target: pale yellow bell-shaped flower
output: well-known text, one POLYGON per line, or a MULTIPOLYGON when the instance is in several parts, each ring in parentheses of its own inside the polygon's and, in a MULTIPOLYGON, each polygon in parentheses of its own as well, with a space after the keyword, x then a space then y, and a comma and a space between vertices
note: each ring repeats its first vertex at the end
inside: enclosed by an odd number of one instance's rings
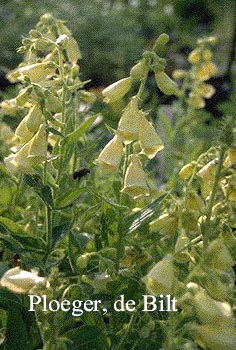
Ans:
POLYGON ((43 120, 43 117, 41 109, 39 105, 38 104, 34 104, 30 109, 27 115, 27 128, 32 132, 36 132, 38 129, 43 120))
POLYGON ((2 277, 0 281, 1 286, 8 288, 11 291, 17 293, 29 293, 30 290, 39 283, 43 283, 45 279, 43 277, 39 277, 36 272, 31 272, 20 269, 20 267, 14 267, 16 268, 9 269, 2 277))
POLYGON ((236 350, 236 328, 234 324, 230 325, 218 324, 213 323, 209 324, 200 325, 196 324, 192 326, 192 335, 195 341, 202 347, 206 348, 210 350, 236 350))
POLYGON ((138 158, 139 157, 135 155, 131 155, 130 158, 130 162, 125 174, 124 183, 123 189, 120 191, 126 193, 135 199, 141 196, 147 196, 150 194, 149 187, 148 187, 146 175, 138 158))
POLYGON ((221 323, 228 324, 232 323, 233 318, 233 314, 232 309, 229 303, 225 302, 217 301, 212 298, 207 294, 205 290, 199 290, 194 297, 193 302, 197 315, 200 321, 204 324, 208 323, 210 324, 218 322, 221 323))
POLYGON ((120 164, 121 159, 123 150, 123 145, 121 139, 118 135, 115 135, 105 147, 101 152, 96 161, 96 162, 107 170, 113 171, 117 170, 120 164))
POLYGON ((205 81, 209 79, 209 78, 217 73, 217 68, 215 64, 213 62, 209 61, 205 61, 198 67, 196 71, 196 75, 197 79, 201 81, 205 81))
POLYGON ((37 164, 39 162, 45 161, 47 157, 47 147, 48 147, 46 130, 45 125, 46 124, 41 124, 37 132, 31 140, 29 144, 29 153, 27 157, 28 159, 32 159, 35 163, 36 160, 37 164))
POLYGON ((126 94, 127 94, 130 89, 132 85, 132 79, 133 78, 129 77, 120 80, 110 85, 102 91, 102 93, 104 97, 104 101, 107 103, 112 103, 122 98, 126 94))
POLYGON ((40 62, 42 63, 37 63, 19 68, 18 71, 20 75, 19 80, 25 75, 29 77, 30 81, 36 83, 47 78, 49 76, 50 76, 54 73, 55 69, 50 66, 50 63, 46 62, 40 62))
POLYGON ((8 170, 11 172, 16 173, 16 172, 21 171, 25 173, 33 173, 33 169, 32 164, 29 159, 27 159, 29 153, 30 145, 29 146, 30 140, 29 142, 24 145, 24 146, 20 148, 16 154, 12 154, 4 159, 4 161, 8 170))
POLYGON ((145 283, 148 291, 154 295, 165 294, 172 294, 174 285, 175 278, 174 276, 173 259, 171 255, 167 255, 152 268, 143 280, 145 283))
POLYGON ((15 131, 15 136, 19 138, 20 139, 20 143, 22 144, 26 143, 33 137, 34 133, 33 131, 30 131, 27 125, 28 117, 28 115, 27 115, 21 120, 20 124, 17 127, 15 131))
POLYGON ((139 131, 140 131, 141 119, 144 114, 138 107, 138 99, 135 97, 133 97, 128 105, 125 109, 123 113, 119 122, 117 131, 123 140, 125 144, 129 144, 133 141, 138 139, 139 131))
POLYGON ((14 172, 21 171, 27 173, 33 173, 33 167, 36 165, 41 163, 46 160, 47 154, 47 140, 45 126, 44 124, 41 124, 37 133, 33 136, 31 140, 24 145, 20 149, 16 154, 8 156, 4 160, 7 167, 9 171, 14 172))
POLYGON ((144 154, 150 159, 154 158, 156 154, 164 148, 164 146, 161 139, 157 133, 156 132, 153 126, 148 121, 145 117, 141 116, 141 124, 140 128, 139 137, 140 145, 142 149, 141 154, 144 154))

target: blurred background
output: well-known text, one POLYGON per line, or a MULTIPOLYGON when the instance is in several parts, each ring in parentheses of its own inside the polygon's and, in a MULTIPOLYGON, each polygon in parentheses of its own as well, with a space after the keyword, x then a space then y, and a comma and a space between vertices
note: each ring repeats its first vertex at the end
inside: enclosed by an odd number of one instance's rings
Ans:
POLYGON ((40 16, 46 12, 51 12, 54 16, 66 20, 69 27, 79 43, 83 57, 81 63, 82 79, 91 79, 90 86, 97 87, 105 86, 125 76, 131 67, 140 57, 144 49, 149 49, 159 34, 166 32, 171 37, 168 54, 170 71, 176 68, 182 68, 186 63, 187 55, 195 45, 197 38, 209 35, 217 35, 219 43, 216 49, 216 62, 219 68, 219 74, 223 75, 232 70, 233 50, 235 44, 236 0, 227 0, 223 2, 219 0, 92 0, 85 1, 81 0, 47 0, 43 1, 21 0, 2 0, 0 7, 0 46, 1 86, 4 87, 3 72, 16 67, 23 57, 15 51, 21 44, 22 36, 26 36, 30 29, 34 27, 38 21, 40 16))

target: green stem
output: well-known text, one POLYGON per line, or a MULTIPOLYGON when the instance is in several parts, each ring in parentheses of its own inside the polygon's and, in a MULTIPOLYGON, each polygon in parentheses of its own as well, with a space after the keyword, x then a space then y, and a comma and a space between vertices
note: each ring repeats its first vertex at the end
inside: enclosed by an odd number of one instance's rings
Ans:
POLYGON ((121 350, 129 334, 130 330, 132 330, 132 328, 136 320, 138 314, 137 311, 133 313, 131 317, 127 328, 118 345, 113 349, 116 350, 121 350))
POLYGON ((209 238, 210 222, 212 214, 212 209, 214 205, 215 201, 216 193, 217 193, 217 189, 221 174, 221 172, 223 164, 225 152, 225 148, 223 146, 220 150, 220 155, 218 164, 216 170, 214 182, 212 190, 206 215, 206 219, 203 226, 202 227, 203 239, 203 243, 204 249, 206 249, 208 242, 209 238))

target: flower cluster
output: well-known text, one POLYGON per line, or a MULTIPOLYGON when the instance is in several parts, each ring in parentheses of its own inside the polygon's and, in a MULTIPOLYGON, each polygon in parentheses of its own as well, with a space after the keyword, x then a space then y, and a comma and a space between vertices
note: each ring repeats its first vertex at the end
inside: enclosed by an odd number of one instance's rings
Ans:
MULTIPOLYGON (((17 172, 32 173, 35 171, 35 167, 47 161, 47 156, 48 142, 54 146, 54 139, 63 134, 65 130, 70 132, 66 123, 65 109, 64 106, 66 102, 72 100, 72 94, 76 91, 83 88, 84 83, 79 78, 79 67, 77 62, 81 57, 80 51, 77 43, 66 26, 63 21, 56 19, 49 14, 45 14, 41 18, 35 30, 31 30, 28 37, 22 40, 23 46, 18 50, 25 54, 25 58, 18 68, 8 74, 8 79, 12 82, 20 82, 24 86, 16 97, 10 100, 2 101, 1 106, 4 113, 13 115, 24 116, 15 131, 15 139, 19 141, 12 149, 12 154, 5 158, 5 163, 8 169, 13 173, 17 172)), ((86 99, 86 102, 94 102, 94 95, 81 90, 78 94, 81 100, 86 99)))
POLYGON ((124 185, 122 192, 128 193, 131 197, 136 198, 142 195, 149 195, 149 188, 145 172, 143 170, 139 154, 144 154, 150 159, 154 158, 157 153, 164 148, 163 144, 159 136, 150 122, 146 119, 146 115, 138 106, 138 96, 133 96, 121 116, 115 136, 112 139, 101 152, 96 162, 107 169, 114 171, 119 168, 124 151, 124 145, 126 146, 136 142, 135 148, 137 148, 137 141, 139 144, 140 152, 137 154, 133 153, 129 155, 129 163, 125 173, 124 181, 124 185))
POLYGON ((145 173, 142 167, 141 159, 140 155, 144 155, 150 159, 154 158, 158 152, 162 150, 164 146, 162 140, 155 130, 152 124, 147 120, 147 114, 138 106, 142 101, 142 95, 147 77, 150 70, 154 73, 157 86, 164 94, 169 95, 182 96, 182 92, 174 81, 166 74, 165 70, 166 60, 158 56, 159 51, 161 52, 169 39, 166 34, 162 34, 157 40, 152 51, 148 51, 144 52, 143 57, 130 71, 130 76, 120 80, 104 89, 103 92, 105 102, 112 103, 123 98, 130 90, 134 86, 139 82, 140 86, 137 94, 131 97, 121 116, 115 135, 111 141, 107 144, 98 157, 97 163, 107 169, 113 171, 119 168, 124 152, 126 158, 124 164, 128 165, 125 169, 124 182, 121 192, 125 192, 135 199, 141 196, 150 195, 150 187, 145 173), (128 159, 126 149, 130 144, 128 159))
POLYGON ((189 105, 197 109, 205 108, 205 99, 209 99, 213 96, 215 92, 215 87, 205 82, 217 73, 217 69, 216 65, 212 61, 212 57, 213 55, 210 46, 216 44, 216 40, 213 36, 205 39, 201 39, 197 41, 197 47, 188 55, 188 60, 191 65, 190 71, 179 70, 173 71, 173 78, 178 79, 186 78, 187 83, 186 85, 190 92, 189 92, 187 101, 189 105))

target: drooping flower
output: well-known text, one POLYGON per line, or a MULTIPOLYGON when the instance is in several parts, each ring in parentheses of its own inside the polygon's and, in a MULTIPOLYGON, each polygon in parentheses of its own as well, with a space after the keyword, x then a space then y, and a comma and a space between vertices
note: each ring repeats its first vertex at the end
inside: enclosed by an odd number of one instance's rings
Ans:
POLYGON ((124 78, 110 85, 102 91, 102 93, 104 97, 104 101, 108 103, 112 103, 122 98, 130 89, 132 85, 132 78, 130 77, 126 78, 124 78))
POLYGON ((135 140, 137 140, 139 136, 139 132, 141 123, 141 119, 144 114, 143 112, 139 110, 138 105, 138 99, 135 97, 133 97, 128 105, 125 109, 122 115, 118 125, 118 130, 117 128, 118 133, 121 137, 124 142, 124 143, 128 144, 135 140))
POLYGON ((28 76, 31 82, 36 83, 45 79, 49 76, 53 74, 55 70, 55 68, 52 68, 48 62, 40 62, 42 63, 37 63, 19 68, 18 71, 20 75, 18 78, 20 80, 22 79, 24 75, 28 76))
POLYGON ((36 272, 31 272, 20 269, 20 267, 14 267, 16 268, 9 269, 2 277, 0 281, 1 286, 8 288, 11 291, 17 293, 27 293, 35 286, 39 283, 45 282, 43 277, 39 277, 36 272))
POLYGON ((121 140, 119 136, 115 135, 111 141, 110 139, 110 141, 101 152, 97 159, 97 163, 102 166, 106 168, 108 170, 114 171, 118 169, 121 160, 123 149, 123 145, 121 140))
POLYGON ((148 291, 154 295, 165 294, 171 294, 173 290, 174 282, 174 277, 173 260, 172 256, 168 255, 167 255, 152 268, 147 275, 143 280, 145 283, 148 291))
POLYGON ((146 196, 150 194, 148 185, 146 175, 139 160, 137 155, 131 155, 130 158, 130 163, 126 171, 124 181, 124 185, 122 190, 120 191, 126 193, 135 199, 141 196, 146 196))
POLYGON ((146 118, 142 116, 141 118, 141 122, 139 135, 140 145, 142 149, 142 150, 141 154, 145 154, 150 159, 154 158, 156 154, 164 148, 162 141, 159 136, 156 132, 154 128, 151 124, 146 118))

